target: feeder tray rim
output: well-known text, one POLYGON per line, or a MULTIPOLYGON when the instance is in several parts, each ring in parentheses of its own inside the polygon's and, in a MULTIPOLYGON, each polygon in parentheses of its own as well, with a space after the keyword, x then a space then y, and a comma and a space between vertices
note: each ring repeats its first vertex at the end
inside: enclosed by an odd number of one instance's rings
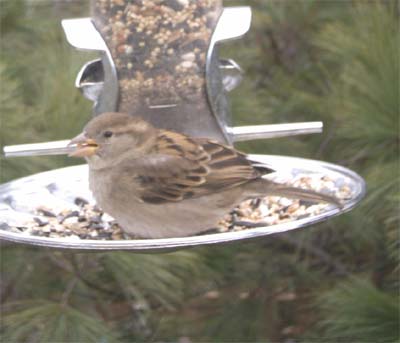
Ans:
MULTIPOLYGON (((234 231, 176 238, 148 239, 120 240, 94 240, 86 239, 76 240, 65 238, 53 238, 20 234, 0 229, 0 238, 9 241, 45 247, 89 251, 99 251, 126 250, 134 252, 163 252, 198 246, 230 243, 242 240, 249 240, 266 236, 276 233, 280 233, 302 228, 321 222, 327 219, 349 211, 364 197, 366 190, 365 181, 356 173, 344 167, 326 162, 293 157, 268 155, 249 155, 250 158, 267 164, 274 165, 274 169, 279 170, 289 169, 284 165, 297 165, 296 170, 306 166, 310 172, 317 172, 336 173, 351 180, 353 185, 353 197, 345 201, 344 205, 341 209, 332 206, 322 213, 304 218, 273 225, 234 231)), ((79 165, 36 174, 0 185, 0 194, 18 189, 18 184, 25 182, 33 177, 45 177, 54 172, 71 171, 87 172, 87 165, 79 165)))

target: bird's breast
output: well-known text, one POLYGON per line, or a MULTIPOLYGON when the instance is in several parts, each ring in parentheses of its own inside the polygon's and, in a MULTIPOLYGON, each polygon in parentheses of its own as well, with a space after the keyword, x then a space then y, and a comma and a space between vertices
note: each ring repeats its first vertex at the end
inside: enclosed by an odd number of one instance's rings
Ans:
POLYGON ((101 208, 106 211, 112 201, 113 188, 112 181, 111 177, 110 177, 109 173, 101 171, 93 170, 89 169, 89 187, 96 201, 97 205, 101 208))

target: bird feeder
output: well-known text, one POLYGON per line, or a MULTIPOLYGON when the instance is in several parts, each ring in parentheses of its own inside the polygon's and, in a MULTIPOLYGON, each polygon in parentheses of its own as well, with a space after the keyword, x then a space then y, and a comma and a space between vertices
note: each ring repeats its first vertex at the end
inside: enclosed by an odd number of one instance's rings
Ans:
MULTIPOLYGON (((157 127, 169 129, 197 137, 208 137, 230 146, 239 141, 280 137, 322 132, 322 122, 290 123, 232 127, 228 93, 239 85, 244 75, 238 64, 230 59, 220 59, 217 48, 226 41, 242 37, 249 29, 251 22, 251 9, 247 7, 222 7, 222 0, 169 0, 159 1, 137 0, 91 0, 91 18, 65 19, 61 23, 68 42, 77 49, 98 52, 99 58, 86 63, 78 73, 75 84, 85 97, 93 102, 93 116, 106 112, 124 112, 141 117, 157 127)), ((357 174, 343 167, 323 162, 283 156, 255 155, 251 157, 271 166, 277 172, 268 177, 295 185, 316 184, 319 189, 326 187, 343 196, 343 209, 327 205, 309 210, 313 206, 277 199, 270 205, 263 200, 245 205, 260 216, 256 227, 246 227, 247 221, 239 225, 227 224, 215 232, 195 236, 163 239, 134 239, 112 234, 113 220, 94 208, 94 201, 88 187, 88 170, 86 165, 58 169, 16 180, 0 186, 0 238, 11 241, 48 247, 88 250, 166 251, 179 248, 244 240, 306 227, 351 210, 365 194, 365 183, 357 174), (93 228, 80 234, 78 229, 84 227, 86 219, 81 216, 85 208, 98 221, 86 224, 93 228), (62 236, 58 233, 64 226, 68 227, 62 236), (278 212, 271 216, 271 208, 278 212), (286 212, 282 217, 282 207, 286 212), (301 213, 294 213, 303 208, 301 213)), ((64 154, 69 153, 68 140, 4 147, 6 157, 64 154)))

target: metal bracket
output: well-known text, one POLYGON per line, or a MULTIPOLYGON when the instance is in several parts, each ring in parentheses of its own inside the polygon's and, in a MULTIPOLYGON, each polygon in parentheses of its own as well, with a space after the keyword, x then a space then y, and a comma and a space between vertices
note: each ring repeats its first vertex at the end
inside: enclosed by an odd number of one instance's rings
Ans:
POLYGON ((80 18, 78 19, 70 19, 62 20, 61 24, 65 33, 67 41, 74 47, 81 50, 92 51, 98 51, 101 55, 101 60, 92 61, 85 64, 79 73, 75 84, 83 93, 87 97, 94 102, 94 114, 99 114, 105 112, 117 111, 118 107, 119 91, 118 78, 116 68, 110 52, 103 38, 94 25, 91 18, 80 18), (89 68, 94 66, 99 74, 100 63, 103 70, 103 81, 100 85, 97 79, 93 82, 84 79, 87 74, 89 70, 94 70, 89 68), (84 82, 89 82, 89 84, 82 85, 84 82))
MULTIPOLYGON (((251 21, 251 7, 229 7, 224 9, 218 21, 210 41, 207 53, 206 66, 206 82, 207 94, 210 106, 221 130, 229 142, 232 142, 232 137, 227 133, 227 128, 230 124, 230 117, 228 101, 225 94, 226 88, 226 82, 224 86, 224 78, 221 74, 220 66, 220 62, 218 57, 217 44, 221 42, 241 37, 249 30, 251 21)), ((239 84, 240 80, 235 82, 235 86, 239 84)))

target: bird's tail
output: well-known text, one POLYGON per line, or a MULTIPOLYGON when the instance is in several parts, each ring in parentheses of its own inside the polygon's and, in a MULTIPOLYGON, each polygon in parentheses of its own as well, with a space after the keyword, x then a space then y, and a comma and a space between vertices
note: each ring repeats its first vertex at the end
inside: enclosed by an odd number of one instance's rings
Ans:
POLYGON ((311 190, 288 186, 271 182, 272 181, 263 180, 262 184, 258 183, 258 187, 259 192, 263 192, 265 197, 265 195, 276 196, 280 196, 289 198, 298 199, 314 202, 323 202, 333 204, 341 209, 343 207, 343 203, 336 197, 311 190))

